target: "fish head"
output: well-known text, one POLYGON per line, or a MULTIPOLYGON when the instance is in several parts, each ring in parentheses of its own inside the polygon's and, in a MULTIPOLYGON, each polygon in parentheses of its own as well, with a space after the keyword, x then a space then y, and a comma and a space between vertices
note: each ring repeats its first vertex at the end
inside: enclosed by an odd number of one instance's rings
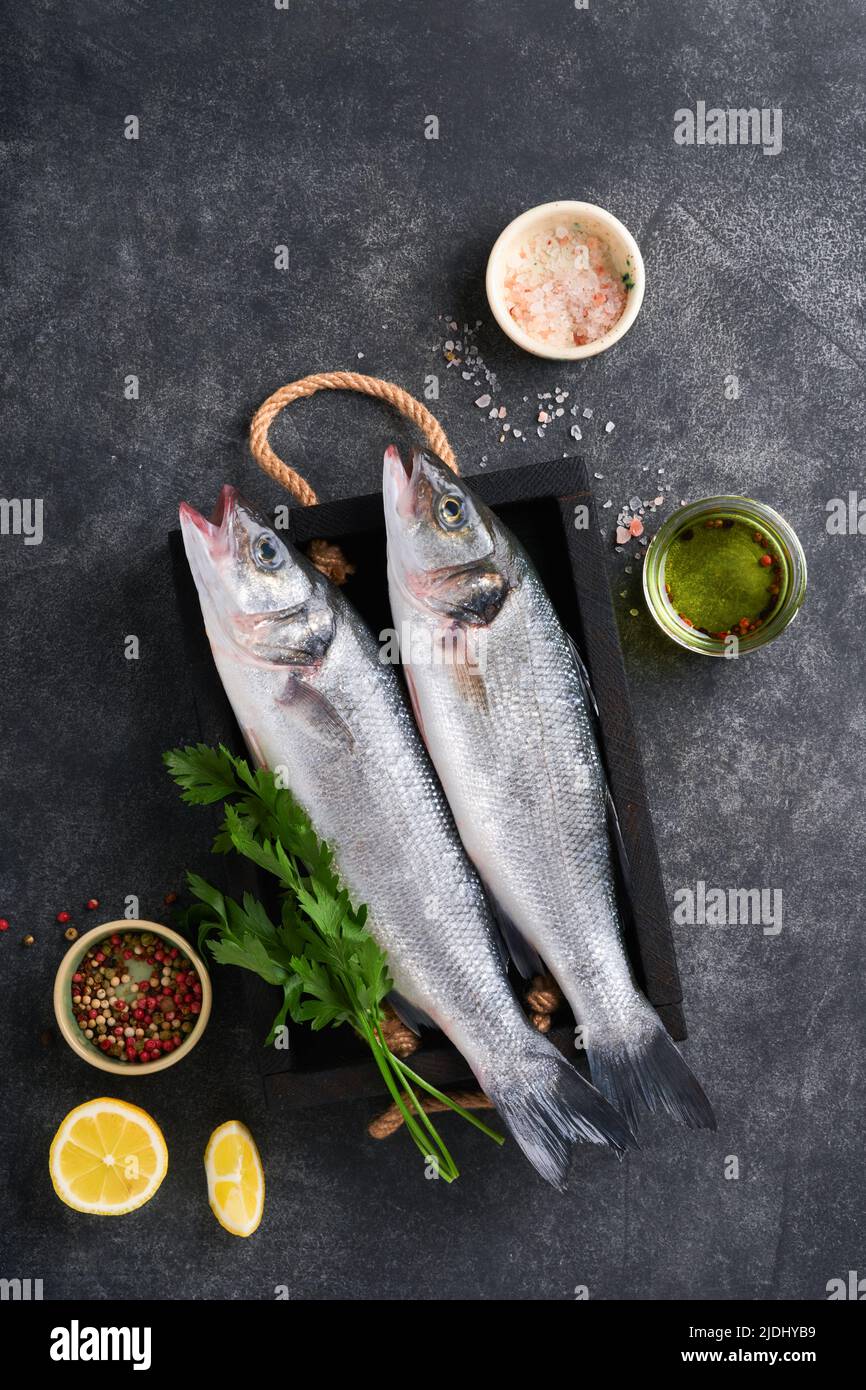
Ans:
POLYGON ((491 512, 472 493, 460 477, 440 459, 427 450, 413 449, 408 467, 395 447, 389 446, 384 457, 383 497, 388 541, 388 565, 393 581, 417 604, 458 623, 480 627, 495 619, 511 587, 508 549, 504 532, 491 512))
POLYGON ((251 663, 260 665, 313 667, 322 662, 335 633, 335 618, 327 596, 326 581, 232 486, 223 486, 213 515, 208 520, 184 501, 180 507, 180 523, 187 558, 196 584, 208 635, 213 645, 251 663))

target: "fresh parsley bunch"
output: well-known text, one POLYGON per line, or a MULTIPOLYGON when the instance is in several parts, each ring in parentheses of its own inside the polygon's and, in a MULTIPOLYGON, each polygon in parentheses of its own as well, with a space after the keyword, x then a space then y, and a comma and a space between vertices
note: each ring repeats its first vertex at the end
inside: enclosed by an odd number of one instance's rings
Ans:
POLYGON ((450 1183, 460 1172, 418 1097, 419 1088, 437 1099, 500 1144, 501 1136, 413 1071, 389 1049, 383 1033, 384 1001, 393 986, 386 957, 366 930, 366 906, 354 907, 340 884, 329 846, 318 838, 305 811, 269 770, 251 770, 245 760, 234 756, 225 748, 201 744, 167 752, 163 758, 185 801, 198 806, 224 802, 224 819, 212 847, 216 853, 237 852, 277 879, 281 889, 280 921, 275 924, 261 902, 248 892, 238 903, 192 872, 186 878, 197 903, 186 913, 188 924, 197 928, 200 951, 207 945, 217 962, 247 968, 283 990, 283 1000, 266 1042, 272 1042, 288 1016, 315 1029, 348 1024, 368 1043, 384 1082, 425 1160, 435 1159, 440 1176, 450 1183))

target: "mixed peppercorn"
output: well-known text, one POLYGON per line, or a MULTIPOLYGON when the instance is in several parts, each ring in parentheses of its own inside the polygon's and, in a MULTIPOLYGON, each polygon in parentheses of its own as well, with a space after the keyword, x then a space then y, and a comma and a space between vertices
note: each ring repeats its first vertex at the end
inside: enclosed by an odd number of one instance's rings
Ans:
POLYGON ((71 993, 74 1016, 85 1038, 110 1057, 132 1064, 150 1063, 180 1047, 193 1030, 201 1010, 202 988, 197 972, 182 950, 152 933, 134 931, 108 935, 89 949, 72 978, 71 993))

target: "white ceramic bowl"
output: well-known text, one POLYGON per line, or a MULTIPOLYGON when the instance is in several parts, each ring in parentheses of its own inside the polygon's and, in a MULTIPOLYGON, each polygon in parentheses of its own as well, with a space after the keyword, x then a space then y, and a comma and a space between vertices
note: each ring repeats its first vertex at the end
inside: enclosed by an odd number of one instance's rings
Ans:
POLYGON ((643 300, 645 284, 644 264, 638 245, 626 227, 613 215, 597 205, 578 201, 561 200, 540 205, 523 213, 505 228, 494 245, 488 261, 486 276, 486 291, 492 312, 503 332, 521 348, 537 356, 560 361, 585 359, 604 351, 620 340, 635 321, 643 300), (548 227, 554 227, 566 219, 579 222, 588 235, 597 235, 607 243, 618 274, 630 273, 635 285, 629 290, 626 306, 620 318, 606 334, 594 341, 580 346, 552 347, 530 336, 514 321, 505 301, 504 284, 509 256, 518 244, 548 227))

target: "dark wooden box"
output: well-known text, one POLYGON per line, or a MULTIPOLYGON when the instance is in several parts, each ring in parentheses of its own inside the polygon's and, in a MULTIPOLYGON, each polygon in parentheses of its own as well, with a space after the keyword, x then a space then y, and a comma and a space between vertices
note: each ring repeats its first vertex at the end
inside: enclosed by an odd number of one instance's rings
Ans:
MULTIPOLYGON (((571 458, 515 470, 476 474, 471 486, 517 535, 535 562, 546 587, 587 665, 598 708, 602 751, 628 861, 628 875, 620 875, 619 890, 628 950, 639 982, 675 1040, 686 1036, 680 983, 615 616, 607 580, 605 549, 583 461, 571 458), (575 526, 577 507, 588 508, 588 525, 575 526)), ((291 1025, 287 1050, 257 1047, 257 1062, 270 1101, 304 1105, 383 1093, 381 1078, 365 1046, 346 1028, 316 1033, 291 1025)), ((290 538, 301 547, 317 536, 337 542, 356 566, 345 592, 376 633, 391 625, 386 579, 385 532, 380 493, 290 510, 290 538)), ((198 727, 189 731, 189 741, 222 742, 242 752, 242 741, 212 661, 179 531, 169 537, 178 598, 185 633, 198 727)), ((461 1085, 472 1079, 464 1060, 440 1032, 425 1030, 422 1046, 413 1058, 413 1067, 437 1085, 461 1085)), ((241 971, 255 1036, 264 1040, 279 1002, 279 993, 249 973, 241 971)), ((551 1037, 573 1058, 573 1020, 566 1009, 554 1021, 551 1037)), ((237 894, 250 885, 249 866, 230 857, 228 889, 237 894)), ((515 977, 515 988, 525 992, 525 984, 515 977)))

